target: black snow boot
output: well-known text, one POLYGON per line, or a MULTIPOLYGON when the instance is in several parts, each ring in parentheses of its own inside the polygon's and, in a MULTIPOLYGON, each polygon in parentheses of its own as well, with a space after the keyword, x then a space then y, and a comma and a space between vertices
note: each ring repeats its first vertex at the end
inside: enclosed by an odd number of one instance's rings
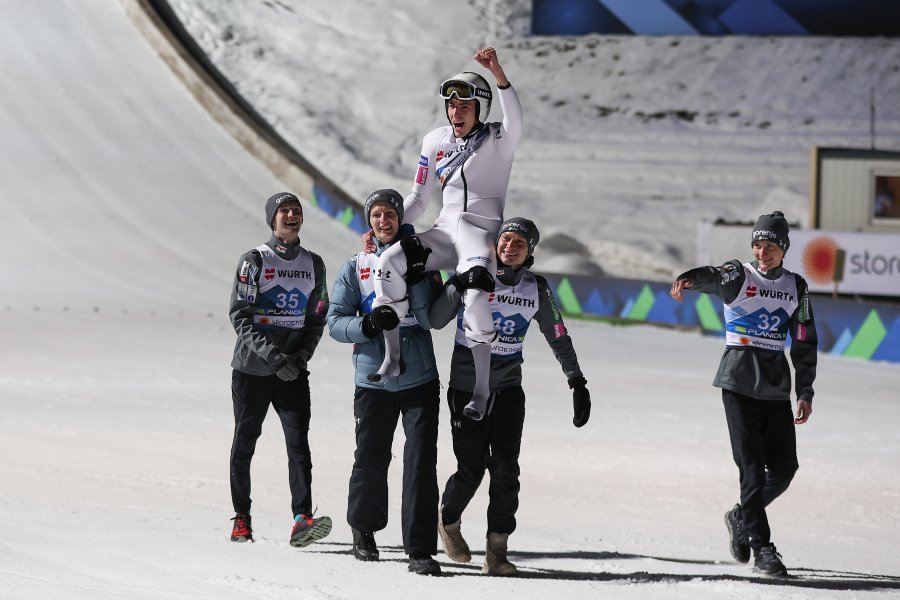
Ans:
POLYGON ((379 552, 374 537, 373 533, 364 533, 352 527, 353 541, 352 551, 355 558, 361 561, 375 561, 379 560, 379 552))
POLYGON ((741 508, 740 504, 736 504, 732 509, 725 513, 724 520, 730 536, 730 550, 731 554, 736 561, 742 563, 748 563, 751 557, 751 548, 749 542, 749 538, 743 529, 743 520, 741 516, 741 508))
POLYGON ((429 555, 415 556, 410 555, 408 571, 421 575, 432 575, 436 576, 441 575, 441 569, 440 564, 429 555))
POLYGON ((786 576, 787 572, 786 568, 782 562, 781 557, 774 545, 770 544, 757 549, 753 570, 754 572, 769 576, 786 576))

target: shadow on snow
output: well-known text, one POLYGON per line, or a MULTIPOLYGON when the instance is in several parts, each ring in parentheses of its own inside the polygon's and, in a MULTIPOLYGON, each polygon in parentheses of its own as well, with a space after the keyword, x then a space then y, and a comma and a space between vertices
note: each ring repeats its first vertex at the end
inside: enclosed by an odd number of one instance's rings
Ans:
MULTIPOLYGON (((641 583, 672 583, 692 581, 721 582, 725 581, 816 589, 873 591, 884 590, 900 590, 900 577, 884 575, 802 568, 789 569, 791 574, 786 577, 770 577, 753 575, 743 576, 728 574, 693 574, 639 571, 628 573, 617 573, 544 568, 519 565, 519 570, 516 579, 587 581, 641 583)), ((510 559, 531 560, 546 559, 599 561, 614 560, 648 560, 685 565, 711 566, 725 564, 718 561, 709 561, 608 552, 573 551, 548 552, 509 551, 510 559)), ((468 564, 440 561, 442 567, 462 570, 463 572, 445 572, 442 576, 481 576, 481 564, 476 558, 484 553, 473 552, 473 562, 468 564)), ((316 549, 307 551, 335 554, 350 553, 350 543, 322 543, 316 545, 316 549)), ((399 546, 380 546, 381 551, 403 553, 403 548, 399 546)), ((381 562, 407 563, 407 558, 382 558, 381 562)))

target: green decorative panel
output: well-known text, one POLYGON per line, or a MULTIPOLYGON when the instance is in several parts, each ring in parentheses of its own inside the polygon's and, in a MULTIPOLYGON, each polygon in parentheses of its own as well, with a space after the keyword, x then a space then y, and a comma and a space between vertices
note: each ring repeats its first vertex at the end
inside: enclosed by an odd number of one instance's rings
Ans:
POLYGON ((556 293, 561 305, 563 311, 567 313, 579 315, 583 313, 581 305, 573 288, 568 278, 564 277, 560 282, 557 288, 556 293))
POLYGON ((870 359, 886 336, 887 331, 877 313, 873 308, 870 312, 863 324, 857 332, 852 341, 846 350, 844 356, 870 359))

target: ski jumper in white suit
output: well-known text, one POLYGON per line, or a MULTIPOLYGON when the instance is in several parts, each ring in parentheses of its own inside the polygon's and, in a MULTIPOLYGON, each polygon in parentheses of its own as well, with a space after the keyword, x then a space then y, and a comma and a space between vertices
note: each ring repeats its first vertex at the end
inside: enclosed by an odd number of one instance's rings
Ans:
MULTIPOLYGON (((411 192, 404 200, 404 222, 412 223, 424 213, 437 182, 441 184, 443 207, 432 228, 418 235, 424 247, 431 249, 425 270, 452 270, 461 274, 476 266, 483 266, 492 276, 496 271, 495 245, 503 213, 514 153, 523 132, 523 115, 517 94, 511 85, 498 91, 503 117, 502 123, 478 124, 466 138, 456 138, 450 125, 437 128, 424 137, 418 168, 411 192)), ((472 348, 476 364, 476 382, 472 403, 482 416, 489 391, 490 351, 495 332, 486 292, 479 289, 468 289, 464 297, 463 327, 468 346, 472 348)), ((407 262, 402 246, 395 244, 381 255, 380 268, 375 280, 376 297, 373 306, 389 305, 399 316, 408 313, 405 277, 407 262)), ((387 377, 399 375, 399 352, 398 329, 385 330, 385 359, 378 374, 387 377)))

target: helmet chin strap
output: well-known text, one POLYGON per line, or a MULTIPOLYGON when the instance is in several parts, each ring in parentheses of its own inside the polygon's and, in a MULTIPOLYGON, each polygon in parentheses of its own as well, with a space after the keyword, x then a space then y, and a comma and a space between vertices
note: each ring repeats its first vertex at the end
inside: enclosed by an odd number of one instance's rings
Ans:
POLYGON ((463 139, 467 139, 479 131, 484 127, 484 123, 480 122, 482 121, 477 121, 475 125, 473 126, 471 130, 463 139))

